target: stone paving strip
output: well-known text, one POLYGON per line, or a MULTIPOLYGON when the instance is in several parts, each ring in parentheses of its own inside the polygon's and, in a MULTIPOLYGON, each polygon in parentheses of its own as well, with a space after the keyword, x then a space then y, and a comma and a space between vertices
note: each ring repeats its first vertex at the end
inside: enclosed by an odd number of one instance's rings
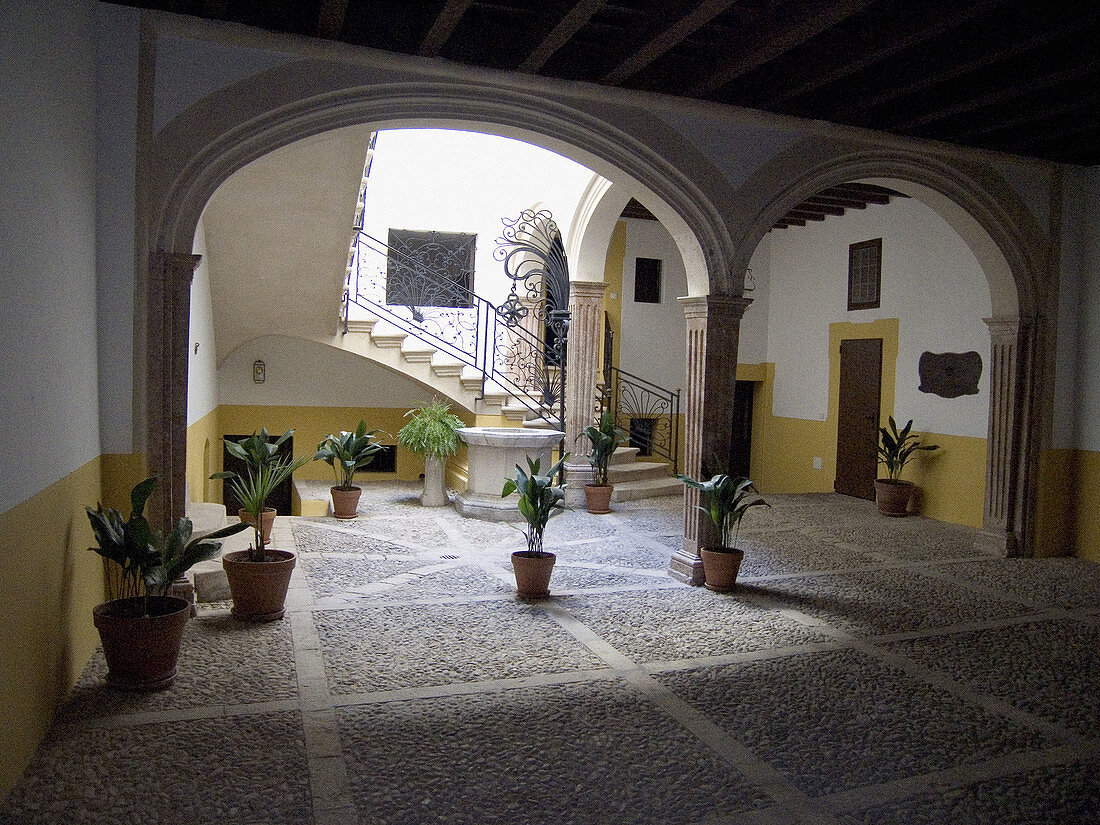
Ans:
POLYGON ((300 554, 282 622, 253 626, 234 620, 224 603, 202 606, 185 636, 176 685, 159 693, 135 696, 106 689, 101 653, 89 663, 23 778, 0 808, 0 825, 95 822, 323 825, 450 823, 589 825, 898 825, 974 823, 1100 823, 1100 566, 1072 559, 1005 560, 984 553, 977 532, 920 519, 883 520, 869 503, 833 495, 778 496, 746 517, 741 584, 731 595, 684 586, 665 575, 671 548, 679 546, 684 512, 678 497, 623 503, 606 517, 575 510, 553 517, 545 537, 558 558, 548 600, 517 600, 508 554, 524 544, 515 527, 460 518, 451 508, 421 509, 414 484, 368 484, 355 521, 279 518, 273 541, 300 554))

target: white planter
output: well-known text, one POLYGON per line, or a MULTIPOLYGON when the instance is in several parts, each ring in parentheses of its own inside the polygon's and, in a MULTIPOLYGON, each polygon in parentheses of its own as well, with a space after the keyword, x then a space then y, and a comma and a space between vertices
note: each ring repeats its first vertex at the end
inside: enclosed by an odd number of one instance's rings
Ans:
POLYGON ((422 506, 429 507, 445 506, 450 503, 446 493, 445 482, 445 463, 438 458, 425 456, 424 487, 421 499, 422 506))

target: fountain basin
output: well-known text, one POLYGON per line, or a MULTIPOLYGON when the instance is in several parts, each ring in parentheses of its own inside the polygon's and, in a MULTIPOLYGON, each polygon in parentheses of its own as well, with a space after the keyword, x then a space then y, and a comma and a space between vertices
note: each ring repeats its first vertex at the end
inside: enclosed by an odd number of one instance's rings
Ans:
POLYGON ((456 430, 459 437, 468 447, 468 473, 467 490, 456 497, 456 507, 463 516, 495 521, 523 521, 517 507, 518 495, 501 498, 501 491, 507 478, 513 477, 515 465, 527 468, 527 457, 540 459, 543 473, 552 465, 551 452, 564 436, 562 431, 530 428, 469 427, 456 430))

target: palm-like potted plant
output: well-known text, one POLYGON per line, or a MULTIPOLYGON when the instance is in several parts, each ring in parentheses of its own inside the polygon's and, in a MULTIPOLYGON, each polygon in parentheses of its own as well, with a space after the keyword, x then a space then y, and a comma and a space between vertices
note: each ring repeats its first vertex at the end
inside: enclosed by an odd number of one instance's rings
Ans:
POLYGON ((564 486, 554 486, 553 477, 561 471, 568 454, 566 454, 547 471, 545 475, 541 473, 541 459, 527 457, 528 470, 516 465, 514 476, 506 479, 502 492, 502 498, 518 492, 518 508, 527 523, 525 532, 528 550, 512 552, 511 558, 519 595, 524 598, 541 598, 549 595, 548 585, 557 556, 543 549, 543 532, 554 509, 564 509, 564 486))
POLYGON ((460 445, 456 430, 465 426, 464 422, 450 411, 450 405, 435 399, 431 403, 407 412, 406 417, 411 419, 397 432, 397 440, 400 445, 422 456, 425 462, 424 485, 421 501, 422 506, 443 506, 450 503, 446 493, 444 468, 446 461, 457 452, 460 445))
POLYGON ((168 587, 196 563, 213 558, 221 548, 221 539, 246 529, 248 525, 239 523, 196 537, 190 519, 182 518, 167 534, 152 529, 144 515, 144 507, 156 484, 156 477, 150 477, 136 485, 131 492, 131 514, 125 521, 119 511, 97 504, 96 509, 86 508, 97 543, 93 551, 119 566, 117 575, 108 577, 110 599, 93 608, 93 621, 100 635, 108 669, 107 683, 115 687, 132 690, 153 690, 168 687, 176 677, 178 656, 183 632, 191 611, 191 604, 183 598, 167 595, 168 587))
POLYGON ((366 420, 361 420, 354 432, 342 431, 338 434, 329 434, 320 443, 315 457, 326 462, 333 468, 336 485, 329 489, 332 497, 334 517, 341 519, 351 519, 356 517, 356 510, 362 489, 353 486, 354 475, 368 467, 375 455, 384 449, 375 437, 380 430, 367 430, 366 420))
POLYGON ((265 548, 261 517, 269 497, 282 482, 315 457, 311 454, 294 459, 284 456, 276 456, 257 468, 247 467, 243 475, 227 471, 214 474, 210 477, 227 480, 233 493, 244 504, 244 508, 252 517, 254 540, 247 550, 230 552, 223 556, 222 561, 234 603, 233 614, 248 621, 273 621, 281 618, 285 612, 285 598, 296 559, 293 552, 265 548))
MULTIPOLYGON (((241 440, 224 439, 225 449, 229 454, 243 462, 246 469, 255 473, 279 457, 280 447, 295 433, 292 428, 274 440, 263 426, 260 430, 241 440)), ((264 506, 260 511, 259 522, 255 522, 254 511, 244 499, 234 492, 242 506, 237 515, 241 520, 251 524, 258 523, 262 525, 263 544, 268 543, 275 518, 277 513, 276 509, 264 506)), ((210 478, 231 478, 232 474, 224 473, 210 478)))
POLYGON ((880 512, 884 515, 894 517, 903 517, 907 515, 913 488, 912 482, 900 479, 902 471, 908 462, 916 457, 918 451, 935 451, 939 445, 922 445, 920 437, 911 432, 913 420, 909 420, 900 432, 892 415, 888 419, 888 427, 879 427, 878 459, 886 468, 888 477, 875 479, 876 503, 880 512))
POLYGON ((603 410, 598 424, 589 425, 580 434, 588 438, 591 444, 591 453, 585 456, 593 468, 593 482, 584 486, 588 512, 595 514, 605 514, 610 512, 609 506, 614 486, 608 482, 608 466, 622 433, 616 425, 614 415, 608 410, 603 410))
POLYGON ((685 484, 701 492, 706 501, 706 506, 699 505, 698 509, 707 514, 717 531, 721 546, 699 548, 703 564, 706 587, 717 592, 727 592, 734 589, 744 552, 736 546, 740 523, 747 511, 754 506, 770 506, 760 497, 751 480, 747 478, 718 474, 705 481, 696 481, 687 476, 678 474, 678 478, 685 484))

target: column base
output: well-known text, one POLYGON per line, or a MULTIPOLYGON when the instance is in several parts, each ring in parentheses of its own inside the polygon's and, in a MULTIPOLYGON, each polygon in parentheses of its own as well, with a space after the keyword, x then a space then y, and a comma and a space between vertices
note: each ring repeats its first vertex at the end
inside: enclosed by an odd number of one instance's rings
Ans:
POLYGON ((568 507, 576 509, 583 509, 587 506, 584 490, 584 485, 592 483, 594 476, 594 472, 590 463, 585 460, 575 461, 567 460, 565 467, 567 480, 565 502, 568 507))
POLYGON ((675 551, 671 557, 668 574, 676 580, 695 586, 703 586, 705 579, 702 561, 698 556, 686 550, 681 549, 675 551))
POLYGON ((1020 548, 1015 534, 1000 527, 987 527, 982 529, 974 543, 975 548, 1003 558, 1020 557, 1020 548))

